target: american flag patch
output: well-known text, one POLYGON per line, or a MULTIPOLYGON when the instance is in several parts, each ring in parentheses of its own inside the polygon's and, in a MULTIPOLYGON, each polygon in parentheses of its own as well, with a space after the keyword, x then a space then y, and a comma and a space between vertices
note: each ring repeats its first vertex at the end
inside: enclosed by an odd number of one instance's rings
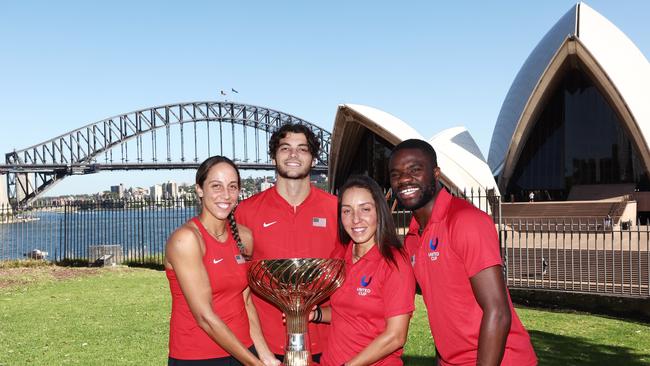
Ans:
POLYGON ((315 227, 326 227, 326 218, 322 218, 314 217, 312 221, 312 225, 315 227))
POLYGON ((235 259, 238 264, 242 264, 246 262, 245 258, 240 254, 236 254, 238 255, 235 255, 235 259))

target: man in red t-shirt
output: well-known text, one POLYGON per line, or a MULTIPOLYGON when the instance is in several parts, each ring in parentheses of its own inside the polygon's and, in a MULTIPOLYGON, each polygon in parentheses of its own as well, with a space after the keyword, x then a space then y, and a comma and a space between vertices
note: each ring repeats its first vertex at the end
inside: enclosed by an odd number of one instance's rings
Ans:
MULTIPOLYGON (((310 172, 316 161, 321 143, 307 126, 299 124, 285 124, 272 134, 269 143, 270 155, 276 167, 276 185, 241 202, 235 212, 237 221, 252 230, 254 239, 252 260, 305 257, 328 258, 337 244, 337 198, 315 187, 310 184, 310 172)), ((257 310, 264 335, 270 349, 281 359, 285 351, 286 327, 283 323, 282 314, 275 306, 260 297, 254 296, 253 300, 257 310)), ((317 363, 326 340, 328 325, 309 323, 309 334, 312 352, 317 363)))
POLYGON ((414 213, 405 242, 428 312, 430 327, 438 352, 437 356, 441 365, 505 365, 520 366, 537 365, 537 360, 529 336, 514 310, 503 276, 498 238, 491 218, 464 200, 453 197, 439 185, 440 170, 438 166, 435 151, 427 141, 412 139, 398 144, 392 151, 389 162, 389 170, 391 187, 401 205, 414 213))

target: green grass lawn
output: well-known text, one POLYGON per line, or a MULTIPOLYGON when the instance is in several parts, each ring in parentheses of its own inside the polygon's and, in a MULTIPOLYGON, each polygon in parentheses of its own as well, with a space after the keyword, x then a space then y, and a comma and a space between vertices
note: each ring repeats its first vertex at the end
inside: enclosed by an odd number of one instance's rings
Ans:
MULTIPOLYGON (((51 267, 0 268, 0 365, 166 365, 167 351, 168 321, 170 306, 169 290, 164 272, 137 268, 112 268, 100 269, 51 267)), ((541 365, 650 365, 650 325, 586 314, 553 312, 544 310, 518 308, 518 313, 531 335, 541 365)), ((417 310, 412 321, 404 357, 406 365, 430 365, 434 352, 423 303, 418 295, 417 310)))

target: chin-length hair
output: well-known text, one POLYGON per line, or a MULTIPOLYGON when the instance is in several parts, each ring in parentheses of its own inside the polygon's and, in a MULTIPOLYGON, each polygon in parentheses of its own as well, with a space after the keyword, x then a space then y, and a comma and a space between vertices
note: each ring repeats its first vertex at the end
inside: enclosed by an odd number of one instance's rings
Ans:
POLYGON ((341 217, 342 201, 343 194, 350 188, 360 188, 369 191, 373 199, 376 211, 377 221, 375 237, 376 244, 380 253, 387 261, 396 265, 395 259, 393 255, 393 248, 405 256, 403 246, 397 235, 395 226, 385 197, 380 187, 372 178, 362 175, 353 175, 347 180, 339 190, 338 199, 338 232, 340 241, 344 245, 348 245, 351 240, 342 223, 341 217))

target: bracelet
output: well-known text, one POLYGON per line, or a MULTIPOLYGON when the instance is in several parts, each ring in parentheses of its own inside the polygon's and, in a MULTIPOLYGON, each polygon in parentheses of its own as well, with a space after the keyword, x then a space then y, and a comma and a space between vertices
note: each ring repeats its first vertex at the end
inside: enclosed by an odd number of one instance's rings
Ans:
POLYGON ((312 322, 315 323, 320 323, 322 319, 322 311, 320 306, 318 304, 314 310, 315 312, 312 322))

